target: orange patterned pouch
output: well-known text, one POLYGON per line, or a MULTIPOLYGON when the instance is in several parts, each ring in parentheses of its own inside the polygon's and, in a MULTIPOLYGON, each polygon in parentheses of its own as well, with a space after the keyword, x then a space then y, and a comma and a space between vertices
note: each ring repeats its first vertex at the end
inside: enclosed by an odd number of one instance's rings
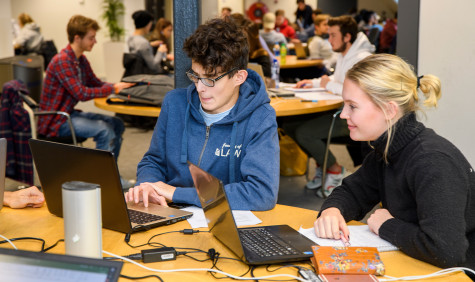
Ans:
POLYGON ((312 248, 314 255, 312 261, 319 274, 365 274, 384 275, 385 271, 384 265, 379 255, 377 248, 373 247, 341 247, 319 246, 313 246, 312 248))

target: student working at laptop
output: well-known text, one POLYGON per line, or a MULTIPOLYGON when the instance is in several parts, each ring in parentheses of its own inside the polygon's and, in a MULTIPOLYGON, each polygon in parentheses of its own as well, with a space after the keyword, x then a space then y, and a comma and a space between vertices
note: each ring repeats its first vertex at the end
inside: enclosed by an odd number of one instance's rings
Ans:
POLYGON ((45 201, 43 193, 35 186, 32 186, 28 188, 15 191, 4 191, 4 200, 3 205, 13 208, 37 207, 41 207, 45 201))
POLYGON ((212 19, 200 27, 184 42, 184 50, 191 59, 192 65, 186 76, 193 82, 187 89, 176 89, 167 94, 163 102, 160 115, 148 150, 138 166, 137 177, 138 186, 130 189, 126 196, 127 201, 137 201, 152 202, 166 205, 168 201, 200 205, 187 164, 187 159, 222 180, 232 209, 251 210, 270 210, 276 205, 279 182, 279 149, 275 111, 270 105, 263 81, 257 73, 251 70, 247 70, 249 46, 245 33, 230 19, 212 19))
POLYGON ((352 220, 361 220, 377 203, 382 203, 382 208, 375 211, 367 221, 370 230, 398 247, 407 255, 443 268, 461 266, 475 269, 475 172, 461 152, 451 143, 417 121, 416 114, 422 101, 425 106, 431 107, 436 106, 440 95, 441 86, 438 78, 432 75, 416 76, 412 68, 400 58, 393 55, 381 54, 368 57, 355 65, 347 73, 343 89, 344 108, 340 116, 347 121, 350 132, 350 137, 354 140, 370 142, 374 150, 367 155, 362 166, 353 174, 345 178, 342 185, 336 188, 323 204, 318 218, 315 224, 316 235, 320 237, 340 239, 340 229, 345 237, 351 236, 345 223, 352 220))
MULTIPOLYGON (((41 111, 61 111, 69 113, 77 137, 93 137, 96 144, 97 149, 112 151, 117 159, 118 158, 122 141, 122 135, 125 129, 123 122, 119 118, 95 113, 87 113, 73 109, 79 101, 86 101, 100 97, 106 97, 134 84, 122 82, 114 84, 103 82, 96 77, 87 59, 83 53, 87 51, 91 51, 96 42, 96 33, 100 26, 95 20, 79 15, 75 15, 68 21, 67 30, 69 44, 58 54, 53 58, 46 71, 44 86, 41 96, 40 107, 41 111)), ((38 132, 49 137, 62 136, 70 136, 71 132, 65 117, 61 115, 40 115, 38 122, 38 132)), ((124 181, 124 185, 129 184, 124 181)))

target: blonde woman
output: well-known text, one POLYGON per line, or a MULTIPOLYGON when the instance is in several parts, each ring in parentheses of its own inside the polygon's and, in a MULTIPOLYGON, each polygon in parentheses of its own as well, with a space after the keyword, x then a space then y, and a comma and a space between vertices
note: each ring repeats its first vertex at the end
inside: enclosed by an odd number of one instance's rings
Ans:
POLYGON ((416 76, 412 68, 397 56, 384 54, 370 56, 357 63, 347 72, 343 88, 344 107, 340 117, 347 121, 351 139, 361 141, 369 141, 374 150, 367 156, 361 168, 343 180, 342 185, 336 188, 324 203, 315 225, 316 235, 323 238, 346 239, 350 237, 346 222, 353 220, 360 220, 380 202, 383 207, 371 214, 367 222, 371 231, 397 246, 403 252, 412 257, 444 268, 459 266, 475 269, 475 174, 471 166, 459 150, 447 140, 440 136, 417 120, 416 115, 421 103, 428 107, 436 107, 441 88, 439 79, 432 75, 416 76))
POLYGON ((13 42, 14 47, 17 53, 25 54, 33 52, 37 52, 40 50, 41 44, 43 41, 43 37, 40 32, 40 28, 33 20, 30 15, 25 13, 21 13, 18 18, 19 25, 21 29, 18 35, 13 42))

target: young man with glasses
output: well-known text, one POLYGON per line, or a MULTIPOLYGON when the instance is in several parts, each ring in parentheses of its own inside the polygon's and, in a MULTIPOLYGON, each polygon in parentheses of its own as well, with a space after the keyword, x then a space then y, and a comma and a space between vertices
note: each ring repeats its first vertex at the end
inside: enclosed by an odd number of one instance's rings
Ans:
POLYGON ((249 48, 247 38, 240 28, 230 19, 213 19, 202 25, 184 42, 184 50, 192 61, 191 67, 187 74, 192 83, 188 88, 174 90, 167 94, 162 105, 161 112, 148 150, 139 164, 137 174, 137 186, 129 190, 126 194, 127 201, 143 202, 147 207, 149 202, 165 205, 169 202, 190 204, 201 206, 188 169, 187 159, 223 181, 232 209, 251 210, 270 210, 276 205, 279 181, 279 149, 275 111, 270 105, 263 81, 257 73, 247 69, 249 48))

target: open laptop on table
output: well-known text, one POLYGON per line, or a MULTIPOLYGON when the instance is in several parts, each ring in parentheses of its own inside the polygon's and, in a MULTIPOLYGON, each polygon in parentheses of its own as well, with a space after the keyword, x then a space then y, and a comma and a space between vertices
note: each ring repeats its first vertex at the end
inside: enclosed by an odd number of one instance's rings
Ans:
POLYGON ((100 259, 87 258, 74 256, 37 252, 26 251, 0 248, 0 265, 1 281, 18 281, 27 282, 32 281, 36 282, 43 281, 47 282, 54 281, 61 281, 65 282, 72 281, 105 282, 109 282, 118 281, 119 276, 122 268, 123 262, 119 261, 108 261, 100 259))
POLYGON ((3 205, 5 186, 6 166, 7 143, 7 142, 5 138, 0 138, 0 210, 2 209, 3 205))
POLYGON ((142 204, 126 203, 115 158, 111 152, 40 140, 30 139, 29 143, 40 181, 42 186, 49 211, 56 216, 62 217, 62 183, 72 181, 80 181, 99 184, 101 188, 102 222, 104 228, 126 233, 137 230, 170 224, 192 217, 192 212, 151 204, 147 208, 142 204))
POLYGON ((307 59, 307 55, 304 46, 299 42, 295 42, 294 45, 295 52, 297 57, 297 59, 307 59))
POLYGON ((223 184, 220 180, 211 175, 190 162, 188 162, 190 171, 201 203, 207 220, 210 232, 220 241, 230 249, 242 260, 251 265, 270 264, 306 260, 313 256, 311 246, 316 244, 287 225, 262 226, 246 228, 238 228, 233 217, 223 184))

